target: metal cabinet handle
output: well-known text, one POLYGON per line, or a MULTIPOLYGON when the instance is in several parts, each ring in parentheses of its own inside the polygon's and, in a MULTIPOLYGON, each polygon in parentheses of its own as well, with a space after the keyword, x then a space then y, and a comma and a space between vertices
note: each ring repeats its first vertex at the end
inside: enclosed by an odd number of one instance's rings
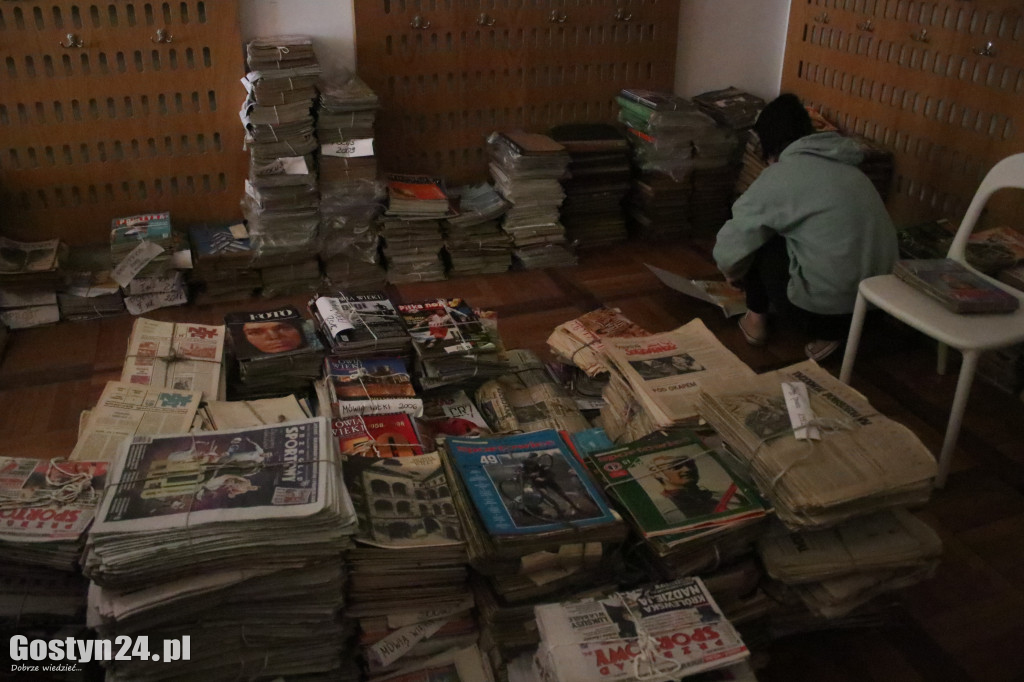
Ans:
POLYGON ((993 42, 987 41, 984 47, 980 48, 974 48, 971 52, 980 56, 994 58, 997 53, 993 42))
POLYGON ((419 14, 413 17, 410 23, 410 26, 415 29, 428 29, 432 23, 428 20, 424 20, 419 14))
POLYGON ((813 20, 815 23, 828 24, 830 20, 829 16, 827 12, 823 12, 819 15, 814 17, 813 20))
POLYGON ((66 49, 75 48, 80 48, 84 47, 84 42, 76 33, 67 33, 65 38, 67 43, 59 42, 60 46, 66 49))
POLYGON ((865 21, 857 24, 857 28, 863 31, 872 32, 876 29, 873 25, 872 20, 869 19, 865 21))
POLYGON ((911 33, 910 38, 915 41, 920 42, 926 43, 930 42, 930 38, 928 37, 926 29, 922 29, 917 33, 911 33))
POLYGON ((632 13, 627 11, 623 8, 619 7, 613 15, 615 20, 620 21, 629 22, 632 18, 632 13))
POLYGON ((157 29, 155 38, 151 38, 152 42, 157 43, 170 43, 173 41, 173 37, 167 28, 161 28, 157 29))
POLYGON ((552 10, 551 15, 550 13, 549 21, 553 23, 565 23, 567 20, 567 15, 557 10, 552 10))
POLYGON ((481 13, 477 20, 477 24, 481 26, 493 26, 495 23, 495 18, 491 17, 486 13, 481 13))

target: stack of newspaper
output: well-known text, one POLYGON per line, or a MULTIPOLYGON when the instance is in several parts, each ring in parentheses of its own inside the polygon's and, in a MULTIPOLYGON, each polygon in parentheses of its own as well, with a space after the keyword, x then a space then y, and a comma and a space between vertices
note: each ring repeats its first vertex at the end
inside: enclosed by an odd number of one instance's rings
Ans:
POLYGON ((536 608, 536 619, 541 641, 535 662, 545 679, 563 682, 585 682, 589 680, 668 682, 740 662, 750 656, 747 648, 700 578, 689 577, 674 581, 616 593, 604 598, 541 605, 536 608))
POLYGON ((502 221, 502 229, 510 235, 515 247, 514 256, 523 268, 535 268, 573 264, 577 261, 575 255, 568 247, 564 227, 560 221, 559 208, 566 197, 559 180, 565 175, 570 158, 564 147, 546 135, 516 131, 493 132, 488 138, 489 168, 496 190, 511 205, 502 221))
POLYGON ((767 102, 757 96, 734 87, 729 87, 723 89, 704 92, 694 97, 693 102, 703 111, 720 123, 736 130, 742 130, 752 128, 760 112, 767 102))
POLYGON ((63 284, 59 287, 57 296, 61 319, 75 320, 92 319, 114 315, 123 314, 125 310, 123 295, 119 284, 112 279, 111 272, 113 268, 109 247, 105 245, 74 246, 69 250, 66 266, 62 268, 63 284))
POLYGON ((508 363, 507 373, 482 384, 475 393, 476 402, 493 432, 502 434, 554 429, 571 433, 586 429, 590 426, 570 395, 553 379, 540 359, 531 350, 515 349, 504 353, 508 363))
POLYGON ((773 502, 776 514, 790 529, 821 528, 879 509, 920 504, 929 499, 937 466, 934 458, 911 430, 882 415, 863 397, 809 360, 783 369, 755 376, 716 377, 701 384, 699 412, 738 456, 748 463, 757 485, 773 502))
POLYGON ((223 325, 215 326, 183 322, 162 322, 145 318, 136 318, 133 324, 120 381, 127 383, 201 392, 205 401, 221 399, 224 395, 224 375, 223 356, 225 329, 223 325))
MULTIPOLYGON (((187 631, 187 623, 203 622, 204 636, 190 641, 190 656, 174 669, 175 676, 214 678, 313 674, 339 671, 343 666, 345 628, 336 620, 343 596, 342 554, 355 528, 355 511, 339 475, 339 460, 326 420, 317 418, 246 429, 130 439, 124 443, 110 473, 111 494, 105 496, 90 535, 83 570, 95 585, 89 590, 95 625, 104 637, 145 634, 159 637, 187 631)), ((167 674, 164 662, 136 660, 112 662, 107 679, 124 680, 159 679, 167 674)))
POLYGON ((313 320, 305 318, 295 306, 284 306, 276 309, 257 311, 238 311, 225 315, 228 344, 231 359, 228 365, 228 399, 240 399, 270 397, 291 393, 308 394, 312 388, 312 382, 321 376, 323 359, 326 353, 313 320))
POLYGON ((928 525, 905 509, 895 508, 854 518, 827 529, 790 532, 779 522, 758 541, 759 554, 768 575, 795 593, 813 614, 826 618, 840 618, 877 596, 907 587, 931 576, 937 566, 942 549, 941 539, 928 525))
POLYGON ((314 153, 317 147, 312 109, 316 94, 315 84, 320 68, 311 40, 304 36, 275 36, 255 39, 246 44, 248 73, 242 82, 248 93, 240 114, 246 133, 246 145, 250 152, 249 176, 246 181, 243 211, 247 221, 255 268, 308 261, 317 230, 319 196, 314 153))
POLYGON ((599 247, 627 240, 627 232, 622 203, 630 185, 630 157, 629 144, 619 129, 611 124, 565 124, 557 126, 550 131, 551 138, 564 146, 570 157, 568 176, 560 180, 566 195, 561 208, 561 221, 565 226, 568 239, 582 248, 599 247))
POLYGON ((443 388, 423 394, 423 415, 417 422, 424 441, 432 441, 441 446, 446 436, 457 436, 468 437, 490 434, 490 427, 474 402, 463 389, 443 388))
POLYGON ((337 291, 336 293, 314 296, 308 304, 323 336, 328 340, 331 357, 344 358, 390 355, 410 356, 412 349, 412 340, 394 304, 385 293, 379 291, 370 293, 354 293, 346 291, 337 291))
POLYGON ((625 317, 618 308, 598 308, 557 326, 547 340, 547 344, 555 355, 585 372, 590 377, 609 371, 610 367, 604 357, 602 337, 640 337, 649 336, 648 332, 625 317))
POLYGON ((200 224, 189 227, 189 236, 192 249, 193 267, 190 278, 195 285, 195 303, 206 303, 243 300, 252 297, 261 285, 259 271, 249 268, 252 257, 250 240, 247 229, 242 223, 231 225, 200 224))
POLYGON ((102 461, 43 460, 28 458, 0 457, 0 515, 5 520, 0 532, 0 546, 6 561, 70 570, 76 567, 85 543, 85 533, 92 521, 107 481, 107 463, 102 461))
POLYGON ((262 297, 273 298, 302 293, 311 293, 316 291, 322 283, 322 275, 318 258, 312 256, 287 264, 272 266, 267 266, 260 269, 262 288, 262 297))
POLYGON ((436 281, 446 279, 445 267, 442 255, 444 241, 440 221, 436 219, 415 218, 401 218, 386 216, 380 220, 380 234, 383 240, 382 252, 386 263, 388 282, 394 284, 424 281, 436 281))
MULTIPOLYGON (((0 636, 8 640, 15 635, 28 635, 31 639, 62 640, 67 637, 92 638, 86 629, 86 597, 89 582, 76 570, 61 570, 34 565, 19 564, 12 560, 0 563, 0 636)), ((84 674, 84 665, 79 663, 78 668, 84 674)))
POLYGON ((700 111, 696 105, 688 99, 671 93, 636 89, 622 89, 616 98, 619 109, 619 120, 626 125, 626 133, 631 146, 634 166, 642 171, 663 173, 678 181, 683 181, 697 163, 696 141, 713 135, 717 127, 714 120, 700 111))
POLYGON ((57 291, 61 284, 60 259, 62 252, 66 256, 67 248, 56 239, 39 242, 21 242, 0 236, 0 322, 12 329, 31 327, 57 322, 60 318, 57 291))
POLYGON ((378 252, 377 218, 383 211, 386 198, 385 184, 378 179, 378 168, 374 150, 374 127, 378 96, 356 75, 345 72, 322 82, 318 111, 317 131, 320 147, 321 228, 319 253, 325 274, 334 287, 357 291, 378 289, 385 283, 385 271, 378 252))
POLYGON ((602 344, 606 360, 612 367, 611 380, 605 392, 606 406, 602 411, 602 425, 614 441, 618 441, 627 433, 626 440, 634 440, 652 431, 684 422, 697 416, 698 391, 702 383, 710 378, 742 380, 755 376, 753 371, 731 352, 711 333, 699 318, 675 330, 636 338, 604 337, 602 344))
POLYGON ((124 299, 125 307, 130 314, 138 316, 156 309, 182 305, 188 303, 188 297, 184 274, 178 270, 169 270, 166 274, 157 276, 136 277, 123 286, 124 299))
POLYGON ((457 214, 446 219, 444 225, 445 248, 449 258, 451 275, 464 275, 502 272, 508 270, 511 264, 512 241, 509 235, 500 229, 500 220, 509 206, 488 182, 459 187, 451 192, 457 208, 457 214))
POLYGON ((665 241, 679 238, 690 233, 690 225, 687 215, 687 210, 692 194, 691 185, 686 177, 678 180, 667 174, 659 171, 649 171, 636 174, 627 201, 627 208, 633 233, 638 238, 649 241, 665 241))

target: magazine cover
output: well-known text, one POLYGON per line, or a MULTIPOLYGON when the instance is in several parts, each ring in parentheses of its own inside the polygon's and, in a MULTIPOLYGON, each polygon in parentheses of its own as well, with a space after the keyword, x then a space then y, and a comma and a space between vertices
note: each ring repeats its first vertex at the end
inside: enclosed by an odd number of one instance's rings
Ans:
POLYGON ((698 436, 686 430, 675 430, 666 438, 654 443, 637 442, 615 449, 591 455, 592 469, 600 475, 609 494, 621 503, 643 535, 649 537, 696 529, 764 515, 766 511, 756 491, 730 471, 715 452, 706 448, 698 436))
POLYGON ((1004 313, 1016 311, 1020 304, 1016 297, 991 283, 953 259, 941 259, 899 260, 896 264, 892 273, 898 278, 936 300, 950 311, 960 313, 1004 313))
POLYGON ((423 454, 424 450, 410 416, 403 413, 390 413, 375 415, 356 415, 332 420, 332 430, 338 442, 342 456, 373 457, 386 458, 411 456, 423 454))
POLYGON ((285 306, 280 308, 265 311, 243 312, 233 312, 225 315, 225 322, 231 343, 238 360, 248 360, 292 353, 303 350, 308 347, 304 326, 305 319, 295 306, 285 306))
POLYGON ((336 343, 348 343, 371 342, 381 339, 407 338, 403 320, 394 305, 384 293, 340 293, 334 296, 319 296, 313 299, 311 306, 317 313, 336 343))
POLYGON ((20 274, 50 271, 56 267, 60 243, 58 239, 35 242, 21 242, 0 236, 0 274, 20 274))
POLYGON ((381 547, 437 546, 461 544, 463 536, 461 526, 451 498, 450 488, 438 453, 429 453, 421 456, 393 458, 355 457, 348 459, 344 466, 344 478, 350 492, 359 521, 358 540, 381 547))
POLYGON ((101 461, 40 460, 33 458, 0 457, 0 539, 24 542, 46 542, 78 539, 94 518, 96 508, 107 481, 108 463, 101 461))
POLYGON ((336 464, 326 419, 316 418, 247 429, 240 429, 166 436, 138 436, 124 445, 114 466, 111 493, 105 496, 97 520, 96 531, 142 531, 219 521, 250 520, 271 517, 308 516, 324 508, 327 480, 336 464))
POLYGON ((469 354, 494 351, 495 347, 479 319, 470 306, 461 298, 448 299, 436 299, 399 305, 398 309, 405 322, 418 354, 425 358, 442 357, 452 354, 469 354))
POLYGON ((426 424, 436 437, 451 436, 473 436, 489 434, 490 430, 483 416, 463 389, 451 391, 441 391, 430 393, 424 397, 424 411, 422 422, 426 424))
POLYGON ((325 368, 337 400, 400 397, 415 397, 415 389, 403 358, 394 357, 355 359, 345 359, 328 356, 325 360, 325 368))
POLYGON ((197 225, 189 227, 189 238, 197 256, 197 260, 210 256, 220 256, 228 254, 248 254, 251 250, 251 243, 249 237, 240 238, 233 233, 230 226, 224 225, 215 226, 203 225, 197 225))
POLYGON ((524 434, 480 439, 447 438, 446 447, 489 533, 496 535, 536 533, 610 522, 615 520, 589 475, 572 454, 557 431, 551 429, 524 434))

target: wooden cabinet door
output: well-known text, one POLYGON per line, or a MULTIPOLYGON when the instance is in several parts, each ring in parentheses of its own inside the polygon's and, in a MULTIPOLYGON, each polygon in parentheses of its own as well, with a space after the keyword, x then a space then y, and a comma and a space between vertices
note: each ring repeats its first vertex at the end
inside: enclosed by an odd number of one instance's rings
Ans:
POLYGON ((71 244, 106 242, 113 217, 168 209, 176 227, 192 221, 236 219, 246 170, 242 127, 237 114, 246 93, 239 82, 244 70, 235 1, 117 2, 94 3, 21 0, 0 3, 0 227, 5 234, 24 239, 59 237, 71 244))
POLYGON ((364 0, 354 3, 358 73, 382 98, 376 130, 376 153, 386 171, 427 173, 444 176, 449 183, 478 182, 487 178, 485 136, 496 130, 512 128, 544 133, 556 124, 575 122, 615 122, 618 113, 613 96, 624 87, 673 90, 679 7, 678 0, 364 0))

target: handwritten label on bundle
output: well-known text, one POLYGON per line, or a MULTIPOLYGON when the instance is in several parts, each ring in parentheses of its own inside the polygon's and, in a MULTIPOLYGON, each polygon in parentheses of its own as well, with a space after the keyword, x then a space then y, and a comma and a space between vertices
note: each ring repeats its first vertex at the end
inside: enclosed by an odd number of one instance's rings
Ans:
POLYGON ((126 287, 131 280, 151 261, 163 252, 164 248, 155 242, 147 241, 142 241, 112 271, 111 277, 122 287, 126 287))
POLYGON ((367 654, 371 665, 371 669, 380 669, 386 667, 406 654, 413 646, 436 633, 447 622, 448 618, 439 618, 398 629, 369 647, 367 654))
POLYGON ((170 292, 146 294, 135 296, 126 296, 124 300, 126 309, 133 315, 140 315, 155 309, 174 306, 183 305, 188 302, 184 287, 170 292))
POLYGON ((782 382, 782 389, 790 419, 794 432, 794 437, 799 440, 820 440, 820 432, 817 426, 807 426, 815 418, 811 409, 806 385, 801 382, 782 382))
POLYGON ((349 318, 349 311, 347 311, 340 300, 336 298, 322 296, 316 299, 316 308, 333 338, 339 339, 339 335, 354 329, 354 326, 349 318))
POLYGON ((346 140, 339 142, 325 144, 321 146, 321 155, 328 156, 346 158, 366 157, 374 155, 373 138, 356 139, 346 140))

